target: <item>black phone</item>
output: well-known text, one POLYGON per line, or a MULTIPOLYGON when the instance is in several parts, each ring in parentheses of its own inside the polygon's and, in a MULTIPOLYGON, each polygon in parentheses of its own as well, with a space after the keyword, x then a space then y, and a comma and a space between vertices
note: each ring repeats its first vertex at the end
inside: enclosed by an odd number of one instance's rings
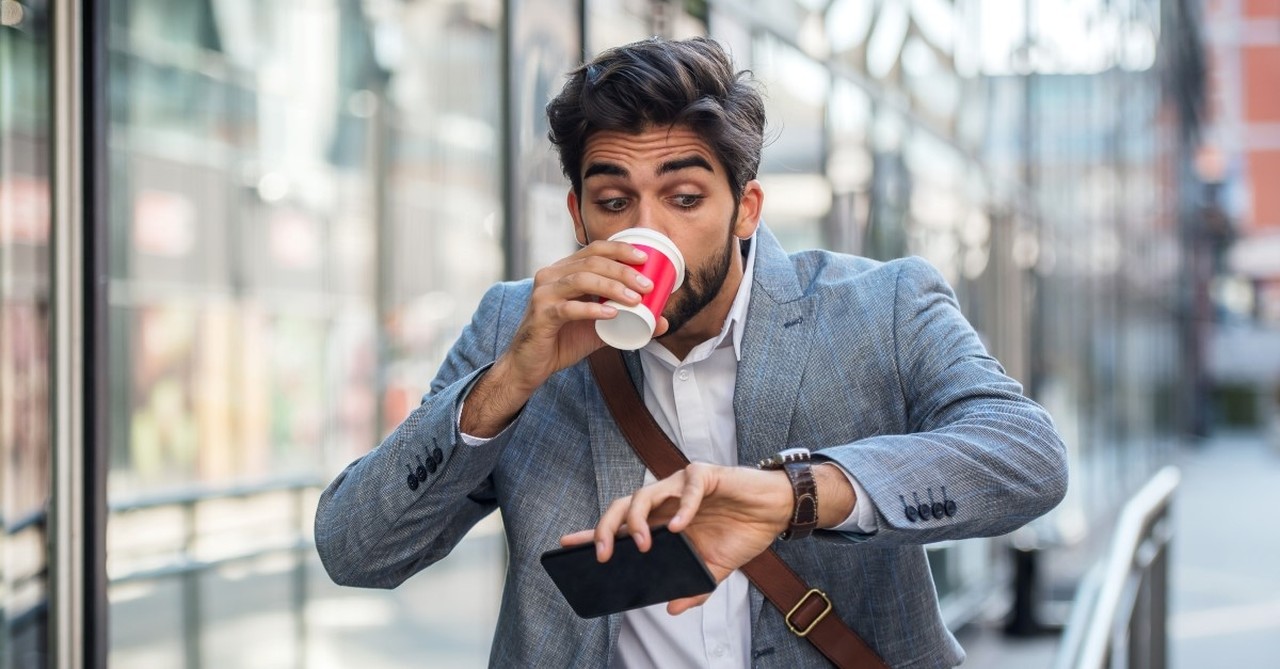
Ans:
POLYGON ((648 552, 641 553, 630 536, 616 538, 613 557, 607 562, 599 563, 596 559, 594 543, 548 550, 541 557, 542 564, 575 612, 582 618, 592 618, 710 592, 716 588, 715 580, 686 537, 661 526, 651 528, 652 546, 648 552))

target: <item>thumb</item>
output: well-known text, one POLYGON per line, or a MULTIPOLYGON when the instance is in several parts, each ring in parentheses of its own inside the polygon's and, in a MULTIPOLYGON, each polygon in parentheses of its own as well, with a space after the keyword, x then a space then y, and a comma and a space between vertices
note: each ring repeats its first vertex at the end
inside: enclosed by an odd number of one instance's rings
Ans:
POLYGON ((673 600, 668 603, 667 610, 669 614, 674 616, 685 612, 695 607, 700 606, 706 603, 710 597, 712 593, 707 593, 701 595, 673 600))

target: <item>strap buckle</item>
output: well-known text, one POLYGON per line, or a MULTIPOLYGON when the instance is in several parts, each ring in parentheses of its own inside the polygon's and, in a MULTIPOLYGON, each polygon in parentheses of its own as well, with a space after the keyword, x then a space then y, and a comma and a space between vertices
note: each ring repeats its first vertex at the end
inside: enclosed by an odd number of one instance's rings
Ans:
POLYGON ((811 588, 805 594, 787 614, 784 619, 791 632, 802 638, 806 637, 831 611, 833 606, 827 595, 823 592, 815 588, 811 588), (792 622, 792 616, 808 602, 810 597, 815 595, 825 603, 825 608, 806 626, 801 630, 792 622))

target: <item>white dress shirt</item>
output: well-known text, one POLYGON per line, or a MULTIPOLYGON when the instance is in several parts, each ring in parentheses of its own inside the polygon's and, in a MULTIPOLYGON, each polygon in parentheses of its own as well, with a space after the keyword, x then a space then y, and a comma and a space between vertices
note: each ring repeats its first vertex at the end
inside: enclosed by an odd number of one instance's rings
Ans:
MULTIPOLYGON (((719 335, 698 345, 681 361, 655 339, 639 351, 644 374, 643 399, 657 423, 691 461, 738 466, 735 416, 733 402, 746 314, 750 301, 756 246, 752 238, 741 284, 719 335)), ((749 580, 737 570, 716 588, 707 602, 678 616, 668 615, 665 603, 624 613, 613 667, 628 669, 642 667, 704 667, 709 669, 749 667, 751 642, 749 580)), ((872 504, 863 502, 866 493, 851 475, 843 469, 858 497, 851 515, 836 530, 872 533, 878 528, 872 504)), ((462 433, 465 443, 476 447, 490 441, 462 433)), ((645 484, 657 481, 652 472, 646 472, 645 484)))

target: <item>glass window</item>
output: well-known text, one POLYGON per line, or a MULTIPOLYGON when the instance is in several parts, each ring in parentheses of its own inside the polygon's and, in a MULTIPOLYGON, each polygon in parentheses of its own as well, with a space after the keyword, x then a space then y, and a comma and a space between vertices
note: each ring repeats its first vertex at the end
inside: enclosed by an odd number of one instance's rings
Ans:
POLYGON ((653 34, 649 13, 654 3, 644 0, 590 0, 585 3, 586 21, 586 50, 588 54, 594 55, 608 48, 647 38, 653 34))
POLYGON ((870 209, 863 246, 866 256, 884 260, 901 257, 907 254, 907 234, 909 227, 909 206, 913 184, 912 177, 903 160, 903 147, 912 130, 902 114, 886 107, 879 107, 871 124, 871 145, 873 152, 873 165, 870 209))
POLYGON ((308 543, 317 490, 348 463, 374 447, 419 401, 440 361, 485 289, 502 275, 501 1, 461 0, 425 3, 368 3, 349 0, 200 0, 185 3, 133 0, 110 3, 109 133, 111 414, 108 547, 112 666, 418 666, 420 654, 386 649, 444 639, 463 657, 483 657, 489 645, 503 561, 497 521, 483 526, 447 561, 392 592, 353 591, 330 584, 308 543), (436 624, 457 607, 417 607, 446 581, 483 596, 448 624, 436 624))
POLYGON ((904 163, 911 176, 912 187, 908 206, 911 224, 909 232, 909 252, 924 257, 940 270, 949 283, 955 285, 960 278, 962 255, 959 233, 961 224, 968 213, 964 197, 964 176, 967 165, 963 157, 950 145, 927 132, 918 131, 911 134, 905 145, 903 155, 904 163))
POLYGON ((825 246, 824 226, 832 206, 832 188, 826 174, 826 140, 825 125, 827 105, 831 83, 827 69, 797 49, 768 34, 762 33, 756 36, 753 57, 753 68, 763 87, 768 124, 766 128, 766 145, 761 160, 759 179, 766 192, 763 218, 786 249, 795 250, 825 246))
POLYGON ((834 192, 829 241, 831 250, 859 254, 863 253, 862 243, 870 214, 873 154, 869 139, 869 132, 873 115, 873 107, 870 95, 860 87, 846 80, 837 79, 833 86, 826 124, 829 141, 826 173, 834 192))
POLYGON ((50 660, 47 647, 49 574, 46 514, 49 498, 51 439, 50 293, 51 169, 48 159, 51 150, 50 105, 50 25, 45 3, 4 2, 0 18, 0 668, 44 666, 50 660))

